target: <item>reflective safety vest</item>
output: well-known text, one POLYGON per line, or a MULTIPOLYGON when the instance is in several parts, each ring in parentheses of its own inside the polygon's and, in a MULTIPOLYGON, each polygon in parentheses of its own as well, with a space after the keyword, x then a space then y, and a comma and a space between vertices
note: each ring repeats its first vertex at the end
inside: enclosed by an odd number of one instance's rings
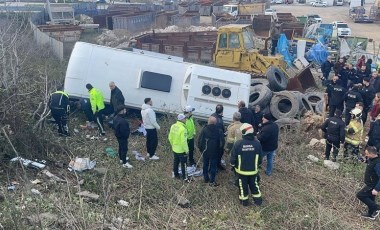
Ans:
POLYGON ((91 88, 93 89, 89 90, 90 98, 90 100, 92 111, 95 115, 96 112, 101 110, 105 108, 104 102, 104 98, 102 92, 95 88, 91 88))
POLYGON ((187 119, 185 125, 186 125, 187 131, 187 139, 193 139, 196 133, 196 128, 194 120, 192 116, 188 118, 187 119))
POLYGON ((349 124, 346 128, 346 131, 345 142, 357 146, 361 143, 364 129, 363 128, 363 124, 361 119, 353 119, 355 120, 351 120, 349 124), (353 128, 354 132, 355 133, 349 134, 348 130, 349 130, 353 128))
POLYGON ((188 153, 189 151, 188 145, 187 142, 187 130, 185 124, 179 121, 176 122, 176 123, 171 126, 170 131, 168 137, 170 143, 172 147, 172 151, 176 153, 188 153))

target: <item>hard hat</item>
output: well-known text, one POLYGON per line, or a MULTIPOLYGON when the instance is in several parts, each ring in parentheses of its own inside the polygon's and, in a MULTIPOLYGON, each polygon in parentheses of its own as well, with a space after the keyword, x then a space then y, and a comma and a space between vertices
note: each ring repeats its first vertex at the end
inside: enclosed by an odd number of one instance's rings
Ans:
POLYGON ((362 113, 362 112, 363 111, 358 108, 353 108, 355 109, 351 110, 351 114, 355 116, 356 118, 361 117, 362 113))

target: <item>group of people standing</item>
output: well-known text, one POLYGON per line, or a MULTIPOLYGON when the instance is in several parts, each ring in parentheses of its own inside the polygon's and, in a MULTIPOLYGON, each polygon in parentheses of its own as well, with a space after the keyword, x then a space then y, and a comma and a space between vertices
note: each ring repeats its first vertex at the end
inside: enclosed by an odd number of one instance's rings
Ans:
POLYGON ((368 206, 368 212, 362 214, 362 217, 373 220, 380 214, 380 206, 376 204, 375 199, 380 189, 380 159, 379 155, 380 143, 380 81, 378 70, 371 71, 372 59, 365 60, 365 56, 362 56, 358 61, 355 69, 352 64, 346 62, 348 59, 340 58, 336 64, 333 64, 330 57, 322 64, 321 69, 323 73, 323 83, 326 87, 326 92, 328 96, 329 117, 323 124, 321 128, 325 134, 326 142, 325 159, 329 161, 331 149, 333 153, 332 161, 336 162, 340 147, 343 144, 344 151, 343 155, 344 159, 352 158, 363 162, 367 162, 367 166, 365 174, 365 187, 357 193, 357 198, 368 206), (360 154, 360 148, 363 141, 363 135, 366 123, 369 115, 370 127, 367 134, 368 138, 364 155, 360 154), (329 77, 332 67, 335 73, 329 81, 329 77), (342 118, 344 110, 344 122, 342 118))
MULTIPOLYGON (((230 158, 230 163, 236 179, 236 184, 239 188, 239 199, 244 206, 249 205, 248 196, 250 190, 252 194, 254 204, 261 205, 262 201, 261 193, 259 187, 259 169, 261 166, 262 158, 267 157, 267 162, 266 173, 269 177, 272 173, 274 156, 278 147, 279 128, 272 120, 271 114, 262 114, 259 106, 255 107, 254 111, 246 107, 245 102, 241 100, 238 104, 238 110, 233 115, 233 121, 226 130, 223 119, 223 105, 219 104, 215 107, 215 112, 209 116, 206 126, 201 131, 197 141, 197 146, 203 161, 203 174, 204 182, 213 187, 220 185, 216 181, 217 172, 226 170, 222 163, 223 154, 228 154, 230 158)), ((173 166, 173 170, 175 178, 181 179, 186 182, 190 182, 187 172, 187 163, 193 166, 195 162, 193 156, 194 142, 191 141, 196 133, 192 113, 195 109, 189 104, 185 109, 183 114, 177 114, 177 122, 171 126, 168 138, 171 145, 174 157, 173 166), (179 171, 179 164, 181 164, 181 177, 179 171)))

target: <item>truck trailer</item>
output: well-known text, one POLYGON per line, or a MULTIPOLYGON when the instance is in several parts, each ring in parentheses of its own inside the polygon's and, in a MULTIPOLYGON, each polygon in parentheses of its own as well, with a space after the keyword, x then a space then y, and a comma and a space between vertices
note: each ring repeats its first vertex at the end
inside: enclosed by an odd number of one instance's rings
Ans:
POLYGON ((232 121, 233 114, 237 109, 237 103, 242 100, 248 103, 250 96, 251 75, 249 74, 184 62, 183 58, 136 49, 128 51, 81 42, 76 42, 69 61, 64 84, 65 91, 69 94, 72 99, 88 98, 89 94, 85 86, 88 82, 102 92, 106 103, 110 102, 110 91, 107 84, 113 80, 123 93, 125 97, 125 105, 131 108, 140 109, 146 97, 150 97, 153 101, 153 109, 158 112, 175 114, 182 113, 186 105, 192 105, 195 109, 194 116, 206 120, 214 111, 217 104, 222 104, 224 108, 224 119, 228 122, 232 121))

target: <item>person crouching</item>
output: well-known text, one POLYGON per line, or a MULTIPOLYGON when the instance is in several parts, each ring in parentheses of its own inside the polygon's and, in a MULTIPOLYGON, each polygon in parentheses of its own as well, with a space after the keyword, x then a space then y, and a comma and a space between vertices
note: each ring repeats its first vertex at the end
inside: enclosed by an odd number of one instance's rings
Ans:
POLYGON ((236 142, 233 147, 230 162, 233 167, 238 175, 239 181, 239 197, 240 201, 243 206, 248 206, 249 203, 248 198, 249 193, 248 188, 250 189, 253 197, 254 204, 260 206, 262 203, 262 199, 261 194, 257 180, 258 178, 259 169, 258 167, 260 155, 262 154, 262 150, 260 142, 255 138, 254 133, 254 129, 251 124, 244 123, 239 130, 241 130, 243 139, 236 142))

